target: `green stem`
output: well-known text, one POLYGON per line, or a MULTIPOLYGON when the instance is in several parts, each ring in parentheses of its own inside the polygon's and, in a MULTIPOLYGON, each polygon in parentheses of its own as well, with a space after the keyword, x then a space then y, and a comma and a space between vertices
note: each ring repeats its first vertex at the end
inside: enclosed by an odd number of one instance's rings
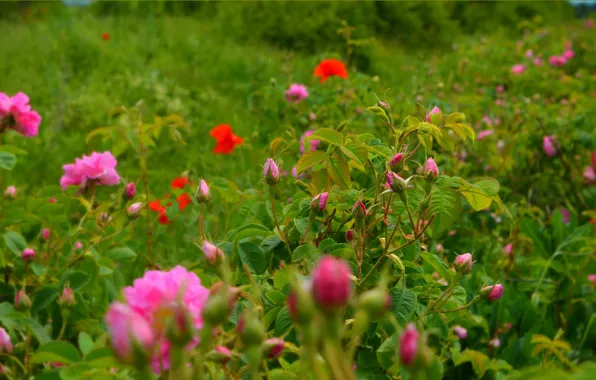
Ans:
POLYGON ((273 217, 275 224, 280 236, 280 239, 284 242, 289 253, 291 258, 292 253, 289 244, 285 235, 281 229, 280 225, 277 218, 275 206, 275 200, 273 192, 273 188, 271 186, 270 191, 270 197, 272 212, 273 217))
POLYGON ((62 324, 61 329, 58 336, 56 340, 61 340, 65 332, 66 326, 67 326, 68 318, 64 318, 62 324))

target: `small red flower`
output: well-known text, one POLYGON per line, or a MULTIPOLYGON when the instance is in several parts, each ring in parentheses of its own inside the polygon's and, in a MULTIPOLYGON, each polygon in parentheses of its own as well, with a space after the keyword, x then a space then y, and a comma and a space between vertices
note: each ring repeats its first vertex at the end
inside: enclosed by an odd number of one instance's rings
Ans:
POLYGON ((102 32, 102 38, 105 42, 106 41, 110 40, 110 35, 108 33, 104 32, 103 34, 102 32))
POLYGON ((172 189, 184 189, 184 188, 188 183, 189 182, 188 177, 178 177, 173 180, 172 179, 171 185, 172 189))
POLYGON ((184 193, 177 197, 176 200, 177 201, 179 206, 179 210, 183 210, 187 207, 186 206, 192 203, 192 201, 188 193, 184 193))
POLYGON ((162 224, 167 224, 171 222, 167 216, 167 215, 165 207, 161 205, 161 200, 156 200, 149 203, 149 207, 150 209, 159 213, 159 222, 162 224))
POLYGON ((334 76, 339 76, 345 80, 348 76, 347 70, 343 62, 335 59, 328 59, 323 61, 314 69, 314 76, 320 77, 320 82, 322 83, 326 81, 329 77, 334 76))
POLYGON ((211 130, 210 135, 216 139, 216 145, 213 151, 215 153, 224 154, 228 154, 233 151, 235 146, 241 144, 243 140, 242 138, 233 134, 231 127, 226 124, 216 126, 216 127, 211 130))

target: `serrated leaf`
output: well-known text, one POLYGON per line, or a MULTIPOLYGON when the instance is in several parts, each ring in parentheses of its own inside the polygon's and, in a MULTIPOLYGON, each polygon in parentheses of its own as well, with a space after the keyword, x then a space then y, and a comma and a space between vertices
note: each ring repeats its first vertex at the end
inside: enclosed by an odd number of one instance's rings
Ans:
POLYGON ((341 146, 340 148, 343 153, 351 159, 361 164, 365 162, 368 158, 368 150, 367 145, 359 141, 353 140, 348 142, 345 146, 341 146))
POLYGON ((451 277, 447 274, 448 268, 447 264, 440 258, 436 255, 429 252, 422 252, 421 255, 425 262, 429 264, 442 278, 447 279, 451 277))
POLYGON ((20 257, 23 250, 27 247, 27 243, 25 239, 18 233, 13 231, 6 231, 3 236, 6 247, 14 254, 20 257))
POLYGON ((460 353, 452 351, 454 365, 458 366, 466 362, 470 362, 477 376, 480 377, 484 376, 489 360, 488 356, 480 352, 468 349, 467 349, 460 353))
POLYGON ((445 117, 445 119, 444 123, 447 125, 453 124, 458 122, 460 121, 464 121, 465 119, 465 115, 462 113, 457 112, 453 112, 445 117))
POLYGON ((381 344, 376 353, 377 359, 382 368, 386 370, 392 367, 395 362, 397 358, 398 345, 399 339, 397 334, 388 338, 381 344))
POLYGON ((401 325, 405 325, 409 321, 413 314, 416 306, 417 301, 417 297, 416 293, 409 289, 402 290, 401 287, 397 287, 390 290, 391 303, 390 310, 395 316, 397 320, 401 325))
POLYGON ((292 321, 289 312, 288 307, 284 306, 279 312, 275 320, 275 336, 281 336, 287 332, 292 326, 292 321))
POLYGON ((296 165, 296 169, 297 173, 301 173, 309 168, 315 165, 326 161, 329 157, 328 153, 320 150, 315 150, 306 153, 300 157, 296 165))
POLYGON ((266 238, 260 243, 260 247, 262 248, 264 252, 268 252, 271 251, 281 244, 282 242, 279 236, 277 235, 273 235, 266 238))
POLYGON ((306 258, 307 259, 314 255, 315 254, 320 253, 319 249, 314 246, 311 244, 303 244, 295 249, 292 256, 292 262, 297 262, 306 258))
POLYGON ((286 300, 286 295, 277 290, 270 290, 265 293, 265 296, 268 300, 277 305, 284 304, 286 300))
POLYGON ((343 158, 338 155, 333 155, 335 156, 330 157, 327 163, 327 172, 335 184, 336 184, 341 188, 349 188, 351 184, 350 172, 348 164, 343 158))
POLYGON ((265 329, 269 330, 269 327, 271 324, 276 318, 282 308, 280 307, 275 307, 271 309, 264 315, 263 320, 265 329))
POLYGON ((250 242, 242 242, 238 244, 238 252, 240 259, 243 264, 246 264, 251 272, 257 274, 262 274, 265 272, 266 268, 265 252, 257 245, 250 242))
POLYGON ((475 185, 469 183, 462 179, 462 185, 457 189, 468 201, 472 208, 476 211, 484 210, 490 206, 492 202, 492 198, 481 188, 475 185))
POLYGON ((44 344, 51 341, 51 339, 47 331, 37 320, 30 318, 23 318, 19 321, 24 325, 27 326, 32 332, 35 337, 36 337, 40 344, 44 344))
POLYGON ((44 344, 40 347, 35 354, 31 355, 30 362, 37 364, 48 362, 57 362, 63 364, 75 363, 80 361, 81 357, 77 349, 70 343, 62 341, 55 341, 44 344))
POLYGON ((337 145, 338 146, 343 145, 343 137, 340 133, 335 130, 331 128, 322 128, 316 130, 313 134, 307 137, 308 140, 321 140, 333 145, 337 145))
POLYGON ((432 225, 433 232, 438 234, 445 230, 455 222, 460 214, 461 210, 460 199, 460 195, 456 192, 450 189, 434 186, 431 195, 427 215, 435 215, 432 225))
POLYGON ((467 137, 468 138, 473 141, 475 140, 475 132, 469 125, 461 123, 456 123, 454 124, 449 124, 445 126, 445 128, 451 129, 464 141, 467 137))
POLYGON ((32 311, 37 312, 45 308, 54 302, 57 297, 58 297, 59 291, 56 287, 44 287, 35 293, 32 305, 32 311))

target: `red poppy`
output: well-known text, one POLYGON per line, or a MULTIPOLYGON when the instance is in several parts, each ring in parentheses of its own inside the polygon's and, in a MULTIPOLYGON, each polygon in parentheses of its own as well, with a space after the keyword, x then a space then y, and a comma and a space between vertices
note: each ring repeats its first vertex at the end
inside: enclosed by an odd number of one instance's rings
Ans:
POLYGON ((175 198, 179 205, 179 210, 183 210, 187 207, 186 206, 192 203, 192 201, 188 193, 184 193, 179 196, 179 197, 175 198))
POLYGON ((216 139, 216 146, 213 151, 215 153, 224 154, 228 154, 233 151, 235 146, 241 144, 243 140, 242 138, 233 134, 231 127, 226 124, 216 126, 216 127, 211 130, 210 135, 216 139))
POLYGON ((162 224, 166 224, 170 223, 170 221, 167 215, 165 207, 161 205, 161 201, 160 200, 156 200, 149 203, 149 207, 150 209, 159 213, 159 222, 162 224))
POLYGON ((109 34, 104 32, 103 34, 102 32, 102 38, 105 42, 106 41, 110 40, 110 36, 109 34))
POLYGON ((334 76, 339 76, 345 80, 348 76, 347 70, 343 62, 335 59, 328 59, 323 61, 314 69, 314 76, 321 77, 320 80, 321 83, 325 82, 329 77, 334 76))
POLYGON ((178 177, 173 180, 172 179, 171 185, 172 189, 176 189, 176 188, 180 189, 184 189, 184 188, 188 183, 189 182, 188 177, 178 177))

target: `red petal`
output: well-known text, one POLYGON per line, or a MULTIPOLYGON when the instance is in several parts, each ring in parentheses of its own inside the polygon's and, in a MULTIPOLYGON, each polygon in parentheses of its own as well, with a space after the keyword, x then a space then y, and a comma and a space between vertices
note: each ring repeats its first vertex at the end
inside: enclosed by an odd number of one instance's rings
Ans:
POLYGON ((227 138, 232 135, 232 130, 229 124, 222 124, 224 125, 219 125, 212 129, 210 133, 210 135, 218 140, 218 141, 227 138))
POLYGON ((174 179, 171 184, 172 189, 177 189, 175 188, 183 189, 188 183, 188 177, 178 177, 174 179))

